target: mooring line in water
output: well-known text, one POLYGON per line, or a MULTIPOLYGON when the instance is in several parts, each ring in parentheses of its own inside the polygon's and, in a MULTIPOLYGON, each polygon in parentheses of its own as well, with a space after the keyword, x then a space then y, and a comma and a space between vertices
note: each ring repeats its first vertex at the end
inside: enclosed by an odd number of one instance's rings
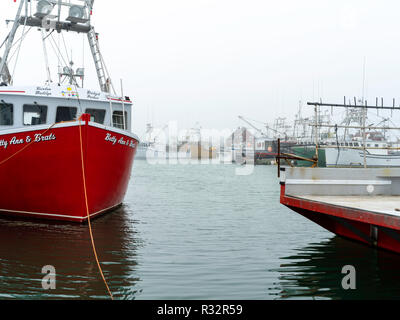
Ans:
POLYGON ((112 293, 109 287, 104 275, 99 261, 92 231, 91 220, 89 211, 88 200, 86 182, 86 178, 84 162, 83 149, 82 133, 81 122, 81 116, 79 119, 79 127, 80 141, 81 159, 82 167, 83 181, 85 200, 88 222, 89 229, 91 241, 94 254, 97 264, 99 271, 104 282, 108 292, 112 300, 114 300, 113 297, 112 293))

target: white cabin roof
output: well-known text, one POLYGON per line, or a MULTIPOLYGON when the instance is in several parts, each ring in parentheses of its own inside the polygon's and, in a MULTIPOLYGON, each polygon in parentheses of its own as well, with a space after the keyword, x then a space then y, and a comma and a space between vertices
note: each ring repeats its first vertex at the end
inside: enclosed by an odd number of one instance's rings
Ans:
POLYGON ((121 103, 132 104, 132 102, 124 97, 124 100, 122 101, 121 97, 111 95, 107 93, 95 90, 80 88, 74 86, 60 85, 62 86, 54 85, 46 85, 44 86, 0 86, 0 97, 4 95, 10 96, 14 95, 21 96, 26 96, 56 98, 75 99, 95 101, 109 102, 110 100, 114 103, 121 103))

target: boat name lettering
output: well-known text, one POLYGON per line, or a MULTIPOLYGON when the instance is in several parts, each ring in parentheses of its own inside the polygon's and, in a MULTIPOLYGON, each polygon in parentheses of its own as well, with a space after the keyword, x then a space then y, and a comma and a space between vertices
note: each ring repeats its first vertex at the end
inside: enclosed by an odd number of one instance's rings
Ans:
POLYGON ((99 99, 100 97, 100 92, 92 91, 88 90, 87 93, 87 98, 94 99, 99 99))
POLYGON ((44 136, 41 134, 35 134, 33 140, 31 136, 26 136, 26 137, 22 139, 15 136, 10 139, 9 141, 5 140, 4 139, 0 140, 0 147, 1 147, 7 150, 8 146, 16 145, 21 145, 26 143, 30 143, 33 141, 32 140, 36 143, 48 141, 56 140, 56 136, 53 134, 51 134, 44 136))
POLYGON ((106 136, 105 140, 108 141, 112 142, 113 145, 115 145, 117 141, 117 139, 114 135, 113 137, 110 133, 107 133, 106 136))
POLYGON ((56 140, 56 136, 52 133, 50 135, 44 136, 41 134, 35 134, 35 138, 34 141, 36 142, 40 142, 56 140))
POLYGON ((117 137, 109 133, 107 133, 106 136, 105 141, 109 141, 110 142, 114 145, 117 143, 124 146, 127 146, 134 149, 137 145, 136 141, 132 139, 125 140, 124 137, 121 137, 118 141, 117 137))
POLYGON ((52 88, 46 87, 36 87, 36 91, 35 94, 37 95, 50 96, 52 94, 51 89, 52 88))
POLYGON ((25 142, 24 139, 18 139, 15 137, 14 137, 10 140, 9 144, 12 145, 16 145, 23 144, 25 142))
POLYGON ((4 140, 0 140, 0 147, 4 147, 2 148, 7 149, 9 143, 7 142, 9 141, 4 140))

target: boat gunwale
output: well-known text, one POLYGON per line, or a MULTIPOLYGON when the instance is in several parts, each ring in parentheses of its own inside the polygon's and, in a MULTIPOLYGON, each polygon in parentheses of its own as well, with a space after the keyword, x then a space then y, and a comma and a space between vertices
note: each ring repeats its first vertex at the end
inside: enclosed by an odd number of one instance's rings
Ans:
MULTIPOLYGON (((49 125, 45 125, 31 126, 24 127, 20 127, 11 129, 0 130, 0 137, 3 136, 13 134, 33 132, 41 131, 49 129, 49 125)), ((135 134, 131 132, 120 129, 113 127, 111 127, 93 122, 89 121, 87 125, 108 131, 114 132, 134 139, 140 142, 139 137, 135 134)), ((63 122, 55 124, 50 130, 62 128, 73 127, 85 124, 85 122, 73 121, 63 122)))
POLYGON ((282 204, 290 208, 297 208, 309 211, 318 214, 322 214, 359 222, 366 223, 400 231, 400 216, 382 212, 377 212, 353 207, 349 207, 330 203, 303 198, 300 196, 288 195, 283 193, 281 197, 281 204, 282 204), (341 210, 341 214, 337 212, 341 210), (360 217, 361 214, 364 217, 360 217), (392 222, 390 224, 388 220, 392 222))

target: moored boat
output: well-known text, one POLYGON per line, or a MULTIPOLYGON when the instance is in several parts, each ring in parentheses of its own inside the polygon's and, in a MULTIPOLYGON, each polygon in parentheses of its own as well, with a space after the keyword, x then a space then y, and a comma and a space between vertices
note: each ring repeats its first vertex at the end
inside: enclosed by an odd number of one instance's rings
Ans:
POLYGON ((100 52, 97 35, 89 21, 94 1, 66 2, 37 0, 37 12, 33 15, 21 16, 24 5, 28 14, 29 1, 22 0, 12 29, 5 42, 5 51, 0 63, 0 78, 2 82, 0 89, 0 214, 22 217, 82 222, 118 207, 122 204, 130 178, 133 161, 139 140, 131 131, 132 101, 127 97, 111 92, 113 87, 100 52), (13 86, 14 80, 8 71, 7 63, 18 26, 42 27, 43 21, 47 22, 43 32, 64 31, 86 33, 92 53, 101 90, 87 90, 78 85, 78 80, 84 77, 83 70, 72 71, 72 65, 64 66, 59 74, 59 82, 29 87, 13 86), (51 11, 57 7, 59 15, 67 9, 69 14, 66 22, 60 21, 60 16, 50 16, 51 11))
POLYGON ((281 168, 281 190, 280 203, 321 226, 334 234, 370 245, 395 252, 400 254, 400 168, 390 168, 379 169, 371 168, 291 168, 281 168))
POLYGON ((361 142, 355 141, 336 143, 324 147, 326 158, 326 167, 357 167, 361 168, 364 167, 364 160, 366 167, 371 168, 400 167, 400 154, 396 153, 390 153, 389 150, 390 146, 388 142, 384 141, 380 141, 366 140, 365 159, 364 158, 364 152, 362 149, 363 143, 361 142))

